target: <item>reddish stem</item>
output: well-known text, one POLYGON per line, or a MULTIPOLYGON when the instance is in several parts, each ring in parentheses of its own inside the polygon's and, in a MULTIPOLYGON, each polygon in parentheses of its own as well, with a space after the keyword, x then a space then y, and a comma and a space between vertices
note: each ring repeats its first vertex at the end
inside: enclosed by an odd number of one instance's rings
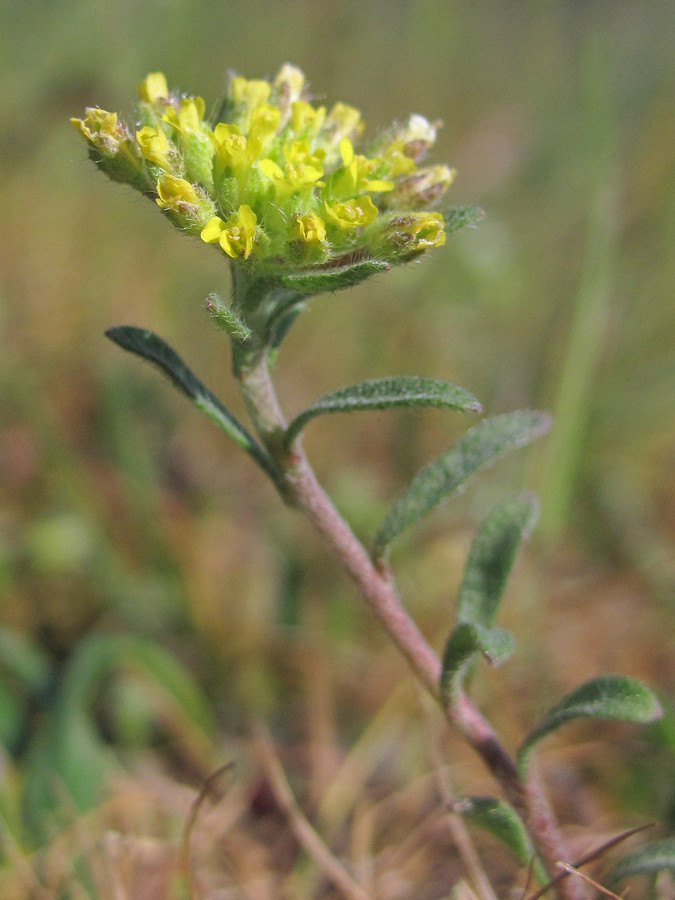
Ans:
MULTIPOLYGON (((261 354, 242 363, 235 361, 235 373, 239 379, 249 411, 260 437, 279 469, 278 483, 285 502, 303 513, 325 540, 343 569, 356 584, 362 597, 425 689, 440 703, 439 684, 442 666, 439 659, 404 608, 388 568, 380 563, 375 563, 339 513, 317 480, 298 440, 288 452, 283 449, 283 436, 287 426, 270 379, 266 355, 261 354)), ((445 716, 461 733, 481 758, 527 826, 536 847, 552 876, 558 873, 557 862, 571 859, 537 777, 533 774, 523 783, 515 764, 489 723, 466 695, 461 693, 452 705, 442 706, 445 716)), ((585 893, 582 887, 571 878, 555 885, 561 900, 582 900, 585 893)))

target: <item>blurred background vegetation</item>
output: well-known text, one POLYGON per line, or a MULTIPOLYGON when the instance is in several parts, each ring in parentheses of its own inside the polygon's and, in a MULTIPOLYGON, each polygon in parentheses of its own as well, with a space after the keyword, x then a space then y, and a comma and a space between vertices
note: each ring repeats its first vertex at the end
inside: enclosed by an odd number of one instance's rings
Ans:
MULTIPOLYGON (((536 450, 492 471, 397 550, 393 558, 408 605, 435 646, 441 646, 451 622, 453 593, 476 520, 515 483, 533 487, 542 498, 542 525, 516 573, 504 622, 520 637, 519 652, 500 677, 477 684, 480 700, 512 745, 544 705, 586 677, 611 669, 642 678, 658 689, 669 714, 646 733, 612 728, 602 749, 592 728, 571 730, 545 754, 544 765, 567 821, 600 831, 627 822, 675 820, 673 612, 675 512, 675 137, 672 3, 544 2, 157 0, 4 2, 0 7, 0 198, 0 627, 1 843, 6 871, 24 871, 25 855, 94 803, 110 772, 132 771, 126 792, 155 791, 139 819, 130 800, 113 823, 159 837, 178 827, 166 810, 186 810, 180 784, 197 785, 220 761, 240 759, 240 784, 247 780, 251 723, 265 719, 281 747, 305 748, 288 763, 305 774, 308 797, 324 799, 344 761, 370 746, 352 786, 354 799, 387 759, 387 785, 405 785, 429 771, 428 734, 402 664, 383 642, 324 553, 244 458, 155 374, 105 341, 104 328, 123 323, 147 326, 166 338, 225 403, 242 412, 228 375, 228 347, 202 309, 209 291, 227 292, 228 272, 220 256, 174 232, 150 204, 98 174, 68 119, 92 104, 131 115, 136 84, 150 71, 162 69, 170 83, 216 104, 231 69, 250 78, 271 76, 290 60, 305 70, 317 97, 357 105, 373 131, 414 111, 444 122, 434 156, 459 170, 449 202, 479 202, 488 218, 425 260, 336 296, 319 298, 294 327, 277 365, 282 398, 291 414, 324 391, 367 377, 404 372, 446 378, 471 389, 491 414, 529 405, 554 412, 556 428, 536 450)), ((412 473, 462 431, 467 422, 432 412, 335 417, 309 426, 305 444, 331 494, 366 539, 412 473)), ((466 753, 443 735, 463 775, 451 779, 490 790, 466 753)))

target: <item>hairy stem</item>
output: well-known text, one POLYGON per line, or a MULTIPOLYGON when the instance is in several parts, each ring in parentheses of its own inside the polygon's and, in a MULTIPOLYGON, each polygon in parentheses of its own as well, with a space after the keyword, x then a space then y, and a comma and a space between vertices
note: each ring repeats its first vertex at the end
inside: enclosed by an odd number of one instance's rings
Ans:
MULTIPOLYGON (((436 701, 440 703, 439 684, 442 663, 405 609, 388 568, 374 561, 338 512, 318 481, 298 439, 289 451, 284 450, 283 436, 287 426, 270 377, 267 356, 263 351, 234 358, 234 371, 240 383, 249 412, 260 437, 278 468, 277 484, 285 502, 305 515, 325 541, 341 566, 357 586, 361 596, 400 652, 419 681, 436 701)), ((512 759, 490 725, 466 694, 462 693, 451 705, 442 707, 447 720, 457 728, 481 758, 501 787, 506 797, 524 820, 540 855, 552 876, 559 872, 555 865, 570 858, 538 779, 534 776, 523 782, 512 759)), ((568 879, 555 885, 561 900, 579 900, 585 895, 579 885, 568 879)))

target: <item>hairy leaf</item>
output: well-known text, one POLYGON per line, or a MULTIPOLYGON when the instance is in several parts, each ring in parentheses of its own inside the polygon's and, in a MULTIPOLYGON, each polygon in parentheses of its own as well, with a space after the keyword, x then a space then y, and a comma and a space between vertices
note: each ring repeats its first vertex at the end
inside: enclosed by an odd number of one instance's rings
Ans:
POLYGON ((457 617, 459 622, 471 622, 486 626, 492 624, 520 543, 534 525, 538 510, 536 499, 530 493, 508 498, 497 505, 482 523, 472 543, 459 592, 457 617))
POLYGON ((441 698, 444 704, 452 703, 461 686, 469 663, 479 653, 493 665, 498 665, 511 655, 515 644, 513 636, 510 632, 499 628, 489 628, 470 623, 460 623, 452 630, 443 654, 440 687, 441 698))
POLYGON ((206 303, 206 307, 212 319, 224 330, 236 339, 244 341, 249 339, 252 335, 251 330, 237 310, 230 304, 225 301, 216 293, 212 292, 207 298, 206 303))
POLYGON ((470 430, 453 446, 430 463, 415 476, 407 490, 389 513, 376 536, 374 552, 377 557, 404 530, 435 508, 440 502, 453 494, 481 467, 494 461, 510 450, 526 445, 545 432, 551 423, 549 417, 542 413, 531 411, 518 411, 485 420, 470 430))
POLYGON ((650 722, 660 717, 662 712, 659 702, 651 691, 639 682, 627 676, 609 674, 599 676, 588 681, 577 688, 552 707, 526 738, 518 753, 519 764, 522 771, 526 768, 530 753, 535 743, 551 732, 572 719, 589 717, 598 719, 619 720, 640 723, 650 722))
POLYGON ((675 837, 670 837, 652 842, 622 858, 603 879, 609 884, 614 884, 623 879, 632 875, 651 874, 667 869, 675 872, 675 837))
POLYGON ((272 469, 270 461, 265 452, 245 429, 217 398, 192 372, 177 353, 162 339, 151 331, 133 326, 119 326, 108 329, 105 333, 110 339, 124 349, 146 359, 163 371, 182 392, 194 402, 196 406, 224 430, 235 443, 246 451, 267 471, 271 473, 272 469))
POLYGON ((286 433, 286 445, 290 445, 311 418, 321 414, 368 409, 382 409, 394 407, 413 406, 437 407, 472 412, 481 412, 480 402, 463 388, 445 381, 419 376, 396 376, 372 379, 334 391, 321 397, 302 412, 290 423, 286 433))
POLYGON ((444 229, 447 234, 452 233, 465 227, 475 225, 481 221, 485 216, 485 212, 481 207, 471 205, 465 206, 456 206, 442 211, 445 223, 444 229))
POLYGON ((535 856, 534 848, 523 823, 511 806, 501 800, 491 797, 468 796, 459 798, 452 809, 471 824, 486 830, 507 847, 522 866, 527 867, 534 860, 534 875, 541 884, 547 880, 547 874, 541 863, 535 856))
POLYGON ((325 292, 331 292, 350 287, 360 283, 375 274, 389 270, 390 267, 388 263, 371 259, 366 259, 340 266, 318 267, 294 274, 285 274, 281 276, 281 281, 285 287, 306 295, 314 295, 325 292))

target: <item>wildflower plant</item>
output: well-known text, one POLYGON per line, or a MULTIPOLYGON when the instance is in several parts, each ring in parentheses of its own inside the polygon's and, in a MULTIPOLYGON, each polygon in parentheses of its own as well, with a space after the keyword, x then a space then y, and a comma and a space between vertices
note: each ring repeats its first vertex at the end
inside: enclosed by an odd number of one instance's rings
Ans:
POLYGON ((405 610, 386 556, 390 546, 401 533, 458 490, 479 468, 541 436, 549 426, 548 416, 528 409, 483 420, 416 475, 383 521, 369 549, 352 533, 318 482, 302 447, 302 430, 315 416, 357 410, 427 405, 477 415, 482 406, 469 392, 454 384, 421 376, 395 376, 368 380, 324 395, 288 422, 276 397, 272 372, 278 349, 298 313, 318 294, 344 289, 443 246, 447 234, 477 222, 483 215, 477 207, 447 207, 442 204, 455 172, 445 164, 424 164, 439 126, 416 114, 363 143, 364 124, 358 110, 342 102, 326 107, 311 102, 304 73, 287 63, 272 81, 231 77, 227 93, 212 115, 202 98, 171 91, 163 74, 151 73, 140 85, 136 122, 127 125, 116 114, 93 107, 73 123, 86 140, 91 159, 112 179, 129 185, 150 198, 175 227, 204 241, 231 266, 230 299, 212 293, 205 303, 209 314, 231 339, 233 373, 243 393, 253 428, 243 426, 161 338, 146 329, 121 325, 106 332, 120 346, 154 363, 270 477, 285 502, 305 515, 325 541, 423 687, 437 700, 446 718, 478 753, 500 786, 504 798, 466 798, 458 809, 471 821, 496 833, 543 884, 549 880, 560 898, 585 897, 583 883, 557 868, 558 861, 573 864, 532 763, 537 742, 572 718, 591 717, 646 722, 660 715, 659 704, 648 689, 628 677, 609 675, 590 680, 557 703, 525 737, 518 752, 512 756, 469 696, 469 676, 481 659, 496 666, 513 652, 513 635, 495 625, 499 603, 518 548, 536 520, 536 501, 528 494, 503 499, 480 526, 471 547, 457 601, 455 623, 439 658, 405 610))

